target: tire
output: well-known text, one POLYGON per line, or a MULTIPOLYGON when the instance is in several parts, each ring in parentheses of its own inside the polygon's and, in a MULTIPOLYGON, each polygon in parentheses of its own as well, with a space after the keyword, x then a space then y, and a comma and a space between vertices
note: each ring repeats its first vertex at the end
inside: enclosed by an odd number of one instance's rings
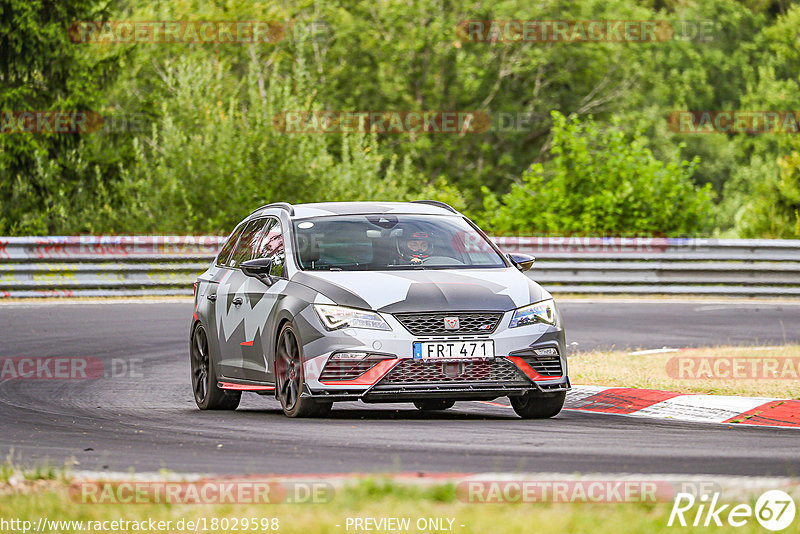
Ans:
POLYGON ((415 407, 423 411, 439 411, 448 409, 454 406, 455 402, 454 400, 446 399, 427 399, 423 400, 415 401, 414 402, 415 407))
POLYGON ((192 334, 192 340, 190 346, 190 354, 193 392, 196 405, 202 410, 235 410, 239 405, 241 398, 241 392, 231 392, 218 388, 216 372, 210 355, 207 335, 203 324, 197 324, 192 334))
POLYGON ((533 392, 528 392, 521 396, 509 397, 512 406, 515 412, 523 419, 541 419, 553 417, 562 411, 566 396, 566 391, 563 391, 550 394, 544 394, 533 392))
POLYGON ((276 383, 276 395, 286 416, 293 418, 313 417, 327 415, 331 410, 332 402, 317 402, 313 399, 301 396, 304 384, 304 375, 301 348, 294 330, 290 323, 286 323, 279 333, 275 361, 276 383))

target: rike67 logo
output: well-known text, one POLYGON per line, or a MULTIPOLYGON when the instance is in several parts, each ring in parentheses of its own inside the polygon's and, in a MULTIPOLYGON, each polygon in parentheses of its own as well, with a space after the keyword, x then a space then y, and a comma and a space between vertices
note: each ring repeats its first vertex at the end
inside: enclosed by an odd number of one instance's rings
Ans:
POLYGON ((735 527, 742 527, 754 518, 763 528, 773 531, 781 531, 791 525, 795 518, 796 508, 792 497, 782 490, 771 490, 762 494, 756 502, 754 507, 748 504, 720 504, 720 493, 704 494, 699 497, 689 493, 677 493, 668 522, 668 526, 717 526, 721 527, 726 524, 735 527))

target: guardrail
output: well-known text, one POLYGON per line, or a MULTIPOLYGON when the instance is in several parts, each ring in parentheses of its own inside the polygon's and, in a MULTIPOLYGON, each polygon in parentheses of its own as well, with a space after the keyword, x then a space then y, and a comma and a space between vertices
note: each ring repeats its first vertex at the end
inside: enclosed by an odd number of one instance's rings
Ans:
MULTIPOLYGON (((800 240, 735 240, 660 238, 559 238, 497 237, 495 241, 505 252, 519 252, 534 255, 538 260, 528 275, 554 293, 661 294, 706 294, 757 296, 800 296, 800 240)), ((191 295, 195 276, 206 268, 226 238, 215 236, 79 236, 75 237, 0 237, 0 298, 19 297, 177 295, 191 295)))

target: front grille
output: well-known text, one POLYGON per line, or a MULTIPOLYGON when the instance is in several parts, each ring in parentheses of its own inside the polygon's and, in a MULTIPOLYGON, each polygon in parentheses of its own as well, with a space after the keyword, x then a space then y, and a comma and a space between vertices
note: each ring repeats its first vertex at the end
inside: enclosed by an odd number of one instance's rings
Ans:
POLYGON ((438 361, 424 361, 405 359, 398 364, 385 376, 379 385, 396 385, 423 384, 435 382, 456 383, 483 382, 516 383, 524 383, 528 381, 515 365, 504 358, 497 358, 492 360, 475 360, 442 362, 438 361))
POLYGON ((452 313, 411 313, 395 314, 395 318, 411 333, 418 336, 455 335, 487 334, 493 332, 502 317, 502 313, 488 312, 456 312, 452 313), (445 329, 445 318, 453 318, 458 317, 459 323, 459 329, 445 329))
POLYGON ((354 380, 366 372, 379 362, 381 359, 368 358, 360 360, 329 360, 325 366, 320 377, 320 381, 339 381, 354 380))
POLYGON ((539 374, 543 376, 561 376, 563 375, 560 357, 555 356, 518 355, 539 374))

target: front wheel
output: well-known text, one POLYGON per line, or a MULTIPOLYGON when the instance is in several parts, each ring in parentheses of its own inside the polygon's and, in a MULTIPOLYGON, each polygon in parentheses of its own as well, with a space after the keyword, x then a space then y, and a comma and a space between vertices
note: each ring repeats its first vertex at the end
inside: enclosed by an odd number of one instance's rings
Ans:
POLYGON ((454 400, 444 399, 427 399, 425 400, 414 401, 415 407, 423 411, 434 411, 445 410, 450 408, 454 406, 455 402, 454 400))
POLYGON ((520 396, 509 397, 512 406, 517 415, 524 419, 541 419, 554 417, 562 410, 566 396, 566 391, 563 391, 550 394, 544 394, 530 391, 520 396))
POLYGON ((241 392, 230 392, 217 387, 217 376, 210 355, 207 334, 202 324, 198 324, 193 333, 190 349, 191 359, 192 383, 195 401, 200 410, 234 410, 238 407, 241 397, 241 392))
POLYGON ((275 364, 277 395, 285 415, 289 417, 309 417, 325 415, 331 411, 332 403, 319 403, 309 397, 302 397, 304 382, 304 376, 300 346, 292 326, 288 323, 281 329, 278 339, 275 364))

